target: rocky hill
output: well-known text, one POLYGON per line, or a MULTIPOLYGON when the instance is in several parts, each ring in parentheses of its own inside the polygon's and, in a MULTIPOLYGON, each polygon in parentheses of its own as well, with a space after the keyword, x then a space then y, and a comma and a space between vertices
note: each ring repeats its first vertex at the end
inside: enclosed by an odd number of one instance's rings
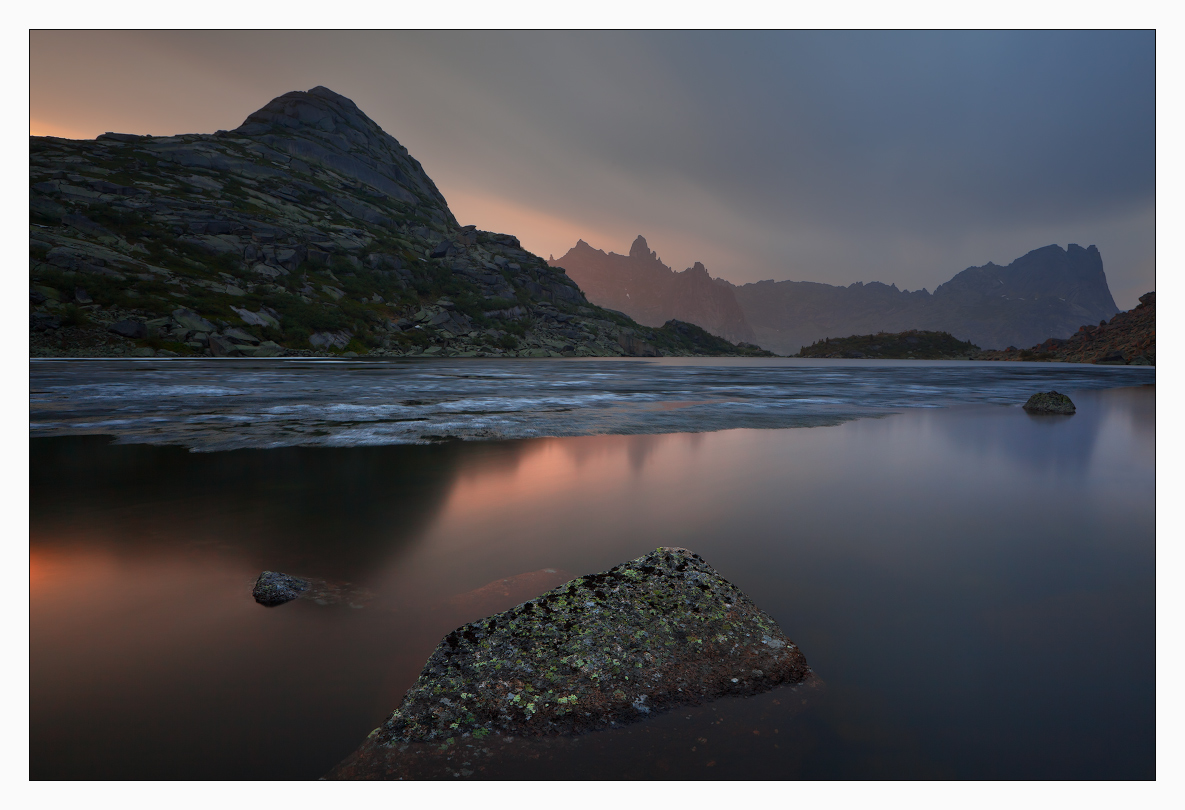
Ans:
POLYGON ((803 348, 796 356, 814 358, 897 359, 939 359, 962 360, 971 359, 979 353, 979 348, 969 342, 961 341, 945 332, 911 330, 894 334, 883 333, 827 339, 803 348))
POLYGON ((722 279, 711 279, 700 264, 679 274, 663 264, 640 236, 627 256, 602 252, 582 241, 550 265, 564 268, 593 302, 625 312, 641 322, 658 325, 671 317, 690 322, 731 340, 753 342, 781 354, 793 354, 821 339, 912 330, 947 332, 964 341, 991 348, 1031 344, 1050 336, 1068 338, 1081 323, 1108 318, 1117 313, 1097 248, 1047 246, 1031 252, 1004 267, 991 263, 962 271, 933 291, 909 291, 878 282, 837 286, 813 282, 767 281, 736 286, 722 279))
POLYGON ((639 234, 626 256, 597 249, 581 240, 561 258, 548 260, 552 267, 562 268, 580 287, 590 301, 626 314, 640 323, 656 326, 673 319, 696 324, 711 333, 734 342, 754 342, 755 335, 736 299, 731 285, 712 279, 701 262, 681 272, 672 271, 649 247, 645 238, 639 234))
POLYGON ((1004 350, 982 352, 974 359, 985 360, 1022 360, 1114 364, 1155 365, 1155 292, 1150 292, 1140 297, 1139 304, 1135 309, 1115 315, 1109 322, 1103 320, 1097 325, 1083 325, 1069 339, 1051 338, 1029 349, 1019 350, 1011 346, 1004 350))
POLYGON ((30 343, 32 356, 248 356, 364 354, 386 356, 575 356, 750 354, 754 351, 674 327, 651 328, 589 303, 570 277, 522 248, 516 237, 459 225, 436 186, 409 152, 343 96, 321 87, 277 97, 233 131, 164 137, 109 133, 93 140, 30 137, 30 343))

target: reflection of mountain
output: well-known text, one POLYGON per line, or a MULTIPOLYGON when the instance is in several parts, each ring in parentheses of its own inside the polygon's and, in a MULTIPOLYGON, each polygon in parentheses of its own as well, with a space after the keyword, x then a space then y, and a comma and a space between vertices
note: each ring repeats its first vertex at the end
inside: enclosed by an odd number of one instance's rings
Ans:
POLYGON ((108 436, 32 439, 30 458, 30 519, 36 535, 68 542, 71 535, 105 533, 102 540, 114 547, 143 547, 150 544, 227 544, 246 549, 260 569, 273 568, 326 578, 360 581, 397 547, 413 542, 438 512, 454 480, 464 448, 456 445, 331 448, 296 447, 193 454, 181 448, 111 444, 108 436), (110 534, 112 524, 120 527, 119 535, 110 534))

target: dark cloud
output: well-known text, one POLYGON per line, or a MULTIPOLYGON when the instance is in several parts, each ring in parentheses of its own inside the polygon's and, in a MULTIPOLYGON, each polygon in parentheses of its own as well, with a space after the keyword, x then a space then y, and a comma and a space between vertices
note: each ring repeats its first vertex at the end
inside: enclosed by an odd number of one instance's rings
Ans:
POLYGON ((323 84, 352 98, 419 158, 461 215, 484 227, 516 228, 537 252, 564 252, 579 234, 600 247, 623 251, 639 232, 676 268, 702 259, 712 272, 739 282, 773 277, 848 283, 876 279, 930 289, 967 265, 1011 260, 1045 243, 1098 243, 1118 302, 1126 307, 1153 285, 1155 41, 1152 32, 625 32, 33 33, 33 121, 64 126, 87 115, 104 129, 203 131, 230 127, 276 94, 323 84))

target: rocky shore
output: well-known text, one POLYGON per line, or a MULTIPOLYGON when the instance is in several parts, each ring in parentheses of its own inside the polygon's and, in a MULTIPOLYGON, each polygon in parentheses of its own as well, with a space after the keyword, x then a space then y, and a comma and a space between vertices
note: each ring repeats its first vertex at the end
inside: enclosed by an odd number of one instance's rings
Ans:
POLYGON ((981 360, 996 360, 1070 362, 1119 365, 1155 365, 1155 292, 1150 292, 1140 297, 1138 306, 1131 310, 1119 313, 1108 321, 1102 321, 1097 325, 1084 325, 1068 339, 1052 338, 1028 349, 1019 350, 1012 346, 1004 350, 980 352, 974 359, 981 360))

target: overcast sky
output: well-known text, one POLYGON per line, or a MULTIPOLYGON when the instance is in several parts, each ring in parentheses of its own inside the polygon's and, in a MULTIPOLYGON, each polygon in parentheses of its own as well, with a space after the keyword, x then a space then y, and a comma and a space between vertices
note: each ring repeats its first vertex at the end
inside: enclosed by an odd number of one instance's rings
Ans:
POLYGON ((1053 243, 1098 244, 1117 305, 1126 309, 1154 285, 1155 100, 1154 37, 1150 32, 792 33, 33 32, 31 36, 31 133, 89 138, 108 130, 158 135, 231 129, 277 94, 322 85, 351 98, 420 160, 462 223, 517 234, 534 253, 561 255, 581 237, 596 247, 624 253, 638 233, 676 270, 702 260, 712 274, 740 283, 769 278, 845 283, 876 280, 930 290, 967 266, 1011 261, 1029 250, 1053 243))

